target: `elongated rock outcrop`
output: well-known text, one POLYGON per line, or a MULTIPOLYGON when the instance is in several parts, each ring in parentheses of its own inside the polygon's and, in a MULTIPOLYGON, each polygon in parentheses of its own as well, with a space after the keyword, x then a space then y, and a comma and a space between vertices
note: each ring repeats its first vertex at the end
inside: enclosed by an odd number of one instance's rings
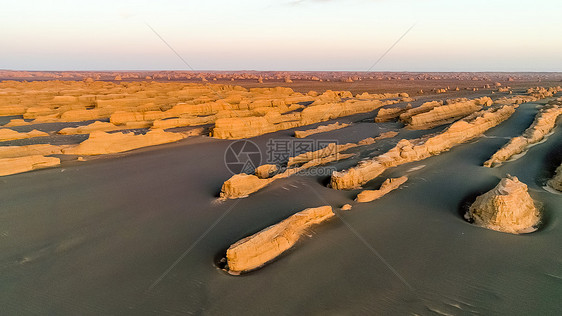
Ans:
POLYGON ((527 190, 527 185, 519 181, 517 177, 509 176, 502 179, 496 187, 490 191, 476 198, 475 202, 470 206, 469 210, 465 215, 466 219, 472 221, 477 225, 486 228, 497 231, 515 234, 526 233, 534 231, 540 220, 540 214, 527 190))
POLYGON ((0 159, 0 176, 20 173, 38 169, 56 166, 60 164, 60 159, 53 157, 47 157, 40 155, 32 155, 28 156, 13 158, 6 158, 0 159))
POLYGON ((516 105, 511 106, 506 105, 501 107, 496 107, 474 113, 454 123, 443 132, 432 137, 409 140, 403 139, 393 148, 384 154, 362 162, 358 165, 345 171, 333 173, 331 179, 331 187, 335 189, 350 189, 357 188, 380 175, 387 169, 410 162, 422 160, 434 155, 437 155, 455 146, 477 137, 489 129, 501 123, 511 116, 515 112, 516 105))
POLYGON ((484 166, 491 167, 496 164, 506 161, 512 157, 527 150, 531 145, 539 142, 556 127, 557 118, 562 115, 562 105, 555 105, 547 106, 540 110, 531 126, 525 130, 523 134, 520 136, 512 138, 509 142, 496 152, 489 160, 484 163, 484 166))
POLYGON ((445 105, 437 106, 426 112, 411 116, 408 120, 408 128, 415 129, 429 129, 449 122, 468 115, 477 111, 481 110, 483 106, 488 106, 492 105, 492 100, 488 97, 484 97, 477 99, 458 102, 445 105))
POLYGON ((0 142, 5 141, 23 139, 48 136, 48 133, 42 132, 43 131, 33 130, 27 133, 23 132, 19 132, 9 129, 3 128, 5 129, 0 129, 0 142))
POLYGON ((327 125, 323 125, 316 128, 302 131, 295 131, 295 137, 298 138, 303 138, 316 134, 335 130, 344 128, 349 126, 350 124, 336 122, 336 123, 331 124, 327 125))
POLYGON ((399 107, 384 109, 380 109, 375 118, 375 122, 379 123, 382 122, 386 122, 394 119, 398 117, 402 114, 411 109, 412 109, 412 105, 409 105, 403 108, 399 107))
POLYGON ((48 144, 34 144, 36 145, 14 146, 0 146, 0 158, 14 158, 28 156, 40 156, 49 155, 62 154, 63 146, 59 146, 48 144))
POLYGON ((278 112, 269 112, 263 116, 257 116, 242 118, 221 118, 216 120, 214 128, 212 132, 213 137, 221 139, 236 139, 253 137, 281 130, 304 126, 354 114, 370 112, 385 105, 392 104, 399 102, 398 100, 389 100, 385 101, 375 100, 360 101, 354 100, 347 100, 341 103, 328 103, 315 105, 313 104, 305 108, 300 112, 281 114, 278 112))
POLYGON ((164 130, 152 130, 143 135, 136 135, 133 133, 115 133, 111 134, 100 131, 98 131, 91 133, 88 139, 76 146, 63 150, 63 154, 82 155, 99 155, 123 152, 139 148, 151 146, 178 141, 186 137, 185 135, 178 133, 165 132, 164 130))
POLYGON ((58 134, 66 135, 87 134, 97 131, 103 131, 105 132, 118 130, 122 128, 115 125, 111 123, 107 122, 96 121, 88 125, 75 127, 69 127, 59 130, 58 134))
POLYGON ((335 215, 332 210, 332 206, 323 206, 315 208, 309 208, 295 214, 282 221, 277 224, 270 226, 255 234, 245 238, 231 245, 226 252, 226 256, 227 270, 233 274, 237 274, 257 269, 276 258, 284 252, 292 247, 311 226, 321 223, 331 218, 335 215))
POLYGON ((314 151, 304 153, 290 158, 284 171, 276 174, 270 178, 265 176, 267 174, 272 174, 273 165, 264 165, 257 167, 255 175, 249 175, 244 173, 234 175, 223 183, 220 195, 220 199, 233 199, 247 197, 248 195, 258 191, 277 179, 286 178, 307 169, 332 162, 349 158, 354 155, 341 153, 352 148, 373 144, 377 140, 396 136, 398 132, 390 131, 381 134, 374 138, 367 138, 355 143, 340 144, 332 143, 321 149, 314 151))
POLYGON ((364 190, 357 195, 356 201, 361 203, 366 202, 370 202, 380 198, 390 192, 398 188, 408 180, 409 177, 403 176, 399 178, 390 178, 384 181, 379 190, 364 190))
POLYGON ((554 177, 550 180, 548 181, 548 185, 554 189, 562 192, 562 164, 556 169, 554 177))

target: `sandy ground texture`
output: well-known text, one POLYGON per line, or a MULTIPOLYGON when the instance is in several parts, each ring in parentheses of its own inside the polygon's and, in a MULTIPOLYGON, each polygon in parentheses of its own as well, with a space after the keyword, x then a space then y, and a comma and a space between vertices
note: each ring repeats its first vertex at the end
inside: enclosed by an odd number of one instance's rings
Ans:
MULTIPOLYGON (((547 140, 528 149, 524 154, 493 169, 481 165, 511 138, 523 134, 547 99, 521 104, 510 118, 475 139, 436 156, 390 169, 358 190, 334 190, 327 187, 331 173, 296 175, 278 180, 245 199, 220 201, 218 197, 222 183, 233 175, 224 163, 225 151, 235 140, 216 139, 206 136, 191 136, 172 143, 95 157, 85 162, 60 155, 62 166, 0 177, 0 304, 4 315, 54 314, 58 315, 141 314, 177 315, 194 314, 378 314, 461 315, 468 314, 553 315, 562 313, 562 248, 557 246, 562 238, 562 194, 544 188, 562 161, 562 128, 557 126, 547 140), (302 210, 323 205, 332 205, 336 217, 313 228, 293 247, 262 269, 238 276, 228 275, 218 263, 230 245, 302 210), (521 236, 484 229, 465 221, 463 216, 476 197, 494 188, 508 173, 527 185, 529 194, 541 207, 542 221, 538 230, 521 236), (409 177, 404 185, 373 202, 357 203, 353 201, 360 191, 378 189, 386 178, 409 177), (343 204, 354 205, 351 211, 339 211, 343 204)), ((426 130, 409 130, 401 122, 374 123, 377 110, 310 124, 307 129, 337 122, 351 126, 306 137, 313 140, 336 140, 340 143, 355 143, 393 130, 399 134, 353 151, 354 157, 322 166, 326 171, 350 169, 360 161, 385 153, 403 139, 413 139, 443 131, 447 124, 426 130)), ((23 133, 37 128, 51 136, 7 141, 0 146, 40 144, 75 145, 87 139, 82 135, 55 135, 56 131, 73 125, 65 123, 45 123, 12 128, 23 133)), ((510 96, 485 90, 464 90, 418 96, 411 103, 414 108, 424 102, 457 97, 510 96)), ((294 128, 251 138, 264 154, 270 139, 294 140, 294 128)), ((536 85, 514 88, 514 95, 536 85)), ((22 116, 1 117, 3 124, 22 116)), ((330 88, 343 90, 341 82, 330 88)), ((402 92, 399 82, 393 92, 402 92)))

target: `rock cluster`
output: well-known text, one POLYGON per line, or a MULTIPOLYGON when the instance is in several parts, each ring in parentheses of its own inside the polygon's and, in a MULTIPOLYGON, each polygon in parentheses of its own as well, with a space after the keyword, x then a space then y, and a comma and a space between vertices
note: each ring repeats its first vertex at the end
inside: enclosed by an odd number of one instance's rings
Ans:
POLYGON ((511 106, 505 105, 506 106, 496 107, 474 113, 452 124, 443 132, 431 137, 412 140, 403 139, 393 148, 384 154, 362 162, 357 166, 342 172, 333 172, 331 179, 331 187, 335 189, 350 189, 357 188, 380 175, 389 168, 410 162, 422 160, 431 156, 436 155, 448 150, 453 147, 479 136, 487 130, 501 123, 511 116, 515 112, 516 105, 511 106))
POLYGON ((412 129, 428 129, 436 126, 445 124, 475 112, 481 110, 483 106, 490 106, 493 102, 488 96, 473 100, 468 100, 444 105, 436 106, 424 112, 413 115, 406 119, 407 126, 412 129))
POLYGON ((246 197, 251 194, 260 190, 276 180, 288 177, 309 168, 326 164, 332 162, 349 158, 354 154, 344 154, 343 152, 352 148, 373 144, 376 140, 396 136, 396 132, 391 131, 382 134, 374 138, 368 138, 355 143, 342 144, 330 143, 325 147, 316 151, 306 152, 296 156, 290 157, 285 170, 272 176, 277 167, 273 165, 263 165, 256 168, 256 175, 240 174, 234 175, 223 183, 220 194, 220 199, 234 199, 246 197), (266 174, 270 176, 272 177, 267 177, 266 174))
POLYGON ((386 108, 380 109, 375 118, 375 122, 379 123, 382 122, 386 122, 394 119, 398 117, 402 114, 411 109, 412 109, 411 103, 407 105, 407 106, 403 108, 402 107, 386 108))
POLYGON ((518 180, 517 177, 508 176, 502 179, 496 187, 490 191, 476 198, 475 202, 471 205, 468 211, 465 215, 466 219, 472 221, 477 225, 493 230, 514 234, 527 233, 535 230, 540 220, 540 214, 527 190, 527 186, 518 180))
POLYGON ((512 157, 527 150, 531 145, 539 142, 556 127, 557 118, 562 115, 562 105, 556 104, 543 107, 536 116, 531 126, 525 130, 521 136, 512 138, 509 142, 492 155, 492 157, 484 163, 484 166, 491 167, 502 162, 506 161, 512 157))
POLYGON ((226 252, 227 269, 230 273, 235 274, 254 270, 273 260, 287 250, 294 246, 296 243, 309 228, 330 219, 335 215, 330 206, 322 206, 315 208, 309 208, 299 212, 276 224, 268 227, 257 233, 247 237, 231 245, 226 252))

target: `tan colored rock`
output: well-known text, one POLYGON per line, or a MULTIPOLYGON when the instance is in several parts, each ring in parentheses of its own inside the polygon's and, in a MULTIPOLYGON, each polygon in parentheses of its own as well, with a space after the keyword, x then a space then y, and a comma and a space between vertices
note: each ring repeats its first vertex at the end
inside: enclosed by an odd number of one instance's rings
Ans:
POLYGON ((63 150, 63 154, 82 155, 97 155, 123 152, 139 148, 174 142, 185 138, 185 134, 166 132, 162 130, 152 130, 143 135, 136 135, 133 133, 116 133, 110 134, 100 131, 96 131, 91 133, 88 139, 76 146, 63 150))
POLYGON ((556 124, 558 117, 562 116, 562 105, 554 104, 555 105, 546 106, 539 111, 530 127, 525 130, 522 136, 514 137, 505 145, 496 152, 489 160, 484 163, 484 166, 491 167, 502 162, 506 161, 515 155, 522 153, 532 145, 539 142, 556 127, 556 124))
POLYGON ((412 108, 411 104, 407 104, 409 105, 403 108, 399 107, 393 108, 384 109, 384 108, 379 110, 375 119, 375 122, 386 122, 394 119, 398 117, 402 114, 411 109, 413 109, 412 108))
POLYGON ((548 185, 554 189, 562 192, 562 164, 556 169, 554 177, 550 180, 548 181, 548 185))
POLYGON ((395 190, 408 180, 408 177, 404 176, 398 178, 390 178, 384 181, 379 190, 364 190, 357 195, 356 201, 361 203, 366 202, 370 202, 380 198, 385 195, 391 191, 395 190))
POLYGON ((26 108, 24 106, 20 105, 11 105, 5 104, 7 105, 0 105, 0 116, 6 116, 21 115, 25 113, 26 112, 26 108))
POLYGON ((436 107, 441 106, 443 105, 443 101, 431 101, 423 103, 419 106, 414 108, 408 109, 403 113, 399 115, 399 118, 403 123, 408 124, 412 116, 430 111, 431 110, 436 107))
POLYGON ((0 176, 15 174, 48 167, 56 166, 60 164, 60 159, 53 157, 47 157, 40 155, 31 155, 33 156, 28 156, 13 158, 4 158, 0 159, 0 176))
POLYGON ((298 138, 304 138, 309 136, 315 134, 331 131, 344 128, 350 126, 350 124, 337 122, 332 124, 319 126, 317 128, 301 131, 295 131, 295 137, 298 138))
POLYGON ((408 127, 412 129, 429 129, 440 125, 445 124, 475 112, 481 110, 484 105, 488 106, 492 104, 492 100, 488 97, 484 97, 478 99, 462 101, 445 105, 437 106, 426 112, 417 114, 412 116, 407 119, 408 127))
POLYGON ((257 191, 268 185, 270 182, 274 181, 274 178, 261 178, 255 175, 250 175, 242 173, 243 174, 234 174, 231 178, 224 182, 222 186, 220 195, 221 199, 231 199, 247 197, 248 195, 257 191))
POLYGON ((535 230, 540 221, 540 214, 527 190, 527 186, 515 177, 509 176, 502 179, 496 187, 490 191, 476 198, 475 202, 471 205, 465 217, 468 220, 474 221, 476 225, 493 230, 514 234, 527 233, 535 230))
POLYGON ((261 165, 257 167, 255 171, 255 175, 259 177, 261 179, 266 179, 270 177, 273 174, 278 171, 278 169, 277 165, 271 164, 264 164, 266 165, 261 165))
POLYGON ((324 206, 320 207, 306 209, 291 216, 277 224, 270 226, 259 232, 243 239, 230 246, 226 252, 227 266, 229 272, 235 274, 254 270, 261 267, 276 258, 284 252, 294 246, 304 233, 313 226, 328 220, 334 216, 331 206, 324 206))
POLYGON ((377 177, 389 168, 398 166, 408 162, 419 161, 446 151, 453 147, 479 136, 487 130, 501 123, 511 116, 515 111, 516 105, 511 106, 505 105, 505 106, 491 108, 474 113, 454 123, 441 133, 429 138, 423 138, 412 140, 403 139, 393 148, 384 154, 362 162, 356 166, 345 171, 333 173, 331 179, 331 187, 335 189, 350 189, 357 188, 371 180, 377 177))
POLYGON ((49 155, 62 154, 62 146, 57 146, 49 144, 34 144, 36 145, 14 146, 0 146, 0 158, 14 158, 26 156, 44 156, 49 155))
POLYGON ((87 134, 91 133, 95 131, 103 131, 105 132, 110 131, 114 131, 122 128, 108 122, 97 121, 85 126, 79 126, 74 128, 70 127, 62 129, 57 134, 70 135, 83 134, 87 134))
POLYGON ((24 121, 26 120, 20 119, 12 119, 11 121, 4 125, 4 127, 8 127, 23 126, 31 125, 31 123, 24 121))
POLYGON ((31 131, 26 133, 22 132, 22 133, 9 129, 3 128, 5 129, 0 129, 0 142, 5 141, 21 139, 25 139, 29 138, 40 137, 48 136, 48 133, 42 132, 43 131, 33 130, 31 131))
POLYGON ((352 209, 352 205, 348 204, 346 204, 342 206, 341 209, 343 211, 348 211, 352 209))
POLYGON ((385 105, 397 103, 399 101, 393 100, 384 101, 376 100, 359 101, 355 100, 348 100, 341 103, 323 103, 315 105, 313 104, 305 108, 301 112, 282 114, 278 112, 272 112, 268 113, 264 116, 257 116, 238 118, 220 118, 215 121, 215 126, 212 132, 213 137, 221 139, 237 139, 253 137, 273 132, 312 124, 354 114, 369 112, 385 105))

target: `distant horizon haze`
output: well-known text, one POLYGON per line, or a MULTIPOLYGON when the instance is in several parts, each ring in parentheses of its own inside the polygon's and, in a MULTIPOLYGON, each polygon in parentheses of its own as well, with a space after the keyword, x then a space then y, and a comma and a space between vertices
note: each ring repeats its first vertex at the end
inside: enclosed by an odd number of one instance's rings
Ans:
POLYGON ((554 0, 525 1, 521 0, 470 1, 420 0, 264 0, 244 0, 234 3, 224 0, 200 2, 175 0, 151 1, 111 1, 107 0, 74 2, 66 0, 38 1, 23 0, 3 5, 0 15, 0 36, 4 44, 0 54, 0 68, 27 71, 207 71, 284 71, 342 71, 365 72, 400 38, 404 36, 371 71, 380 72, 562 72, 562 42, 558 33, 562 28, 562 2, 554 0), (411 31, 403 34, 415 23, 411 31))

